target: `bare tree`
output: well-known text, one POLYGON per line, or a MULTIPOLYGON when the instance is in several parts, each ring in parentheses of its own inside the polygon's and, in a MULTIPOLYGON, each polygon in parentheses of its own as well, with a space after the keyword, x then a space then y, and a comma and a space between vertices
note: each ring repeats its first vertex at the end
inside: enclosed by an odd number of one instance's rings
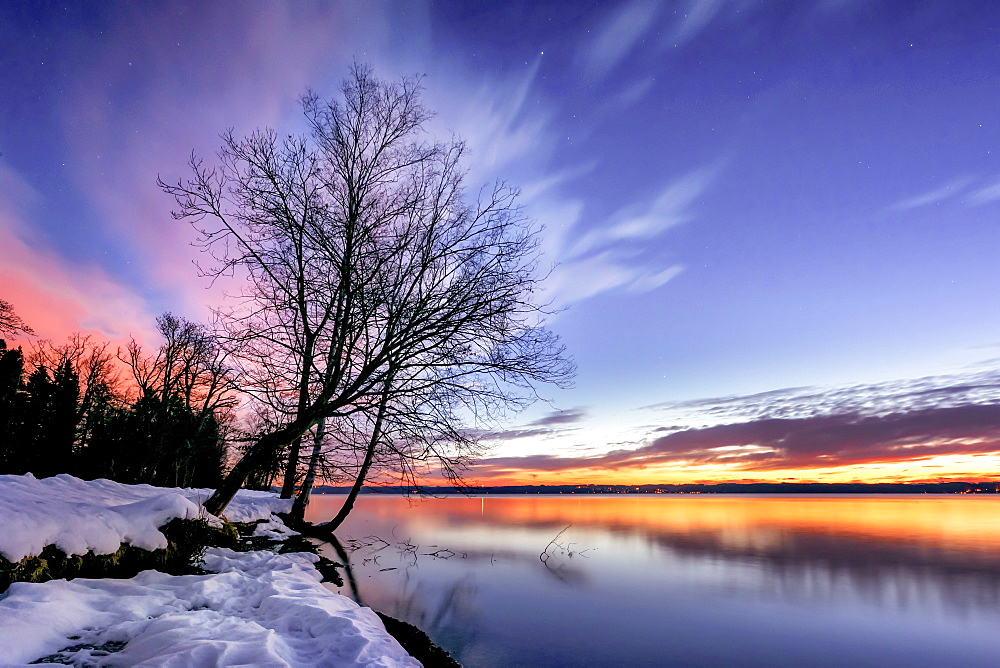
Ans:
POLYGON ((236 397, 232 369, 229 365, 224 351, 213 334, 203 325, 169 313, 157 317, 156 324, 164 342, 153 355, 145 356, 140 345, 133 339, 127 346, 126 355, 120 358, 131 370, 139 391, 155 393, 162 396, 179 398, 185 407, 201 419, 213 413, 220 413, 235 407, 238 402, 236 397))
MULTIPOLYGON (((229 274, 244 280, 244 287, 219 314, 226 327, 225 345, 238 365, 243 389, 281 418, 275 428, 257 438, 205 507, 219 514, 257 464, 297 441, 323 419, 367 433, 371 462, 408 466, 412 458, 378 458, 378 448, 399 448, 398 443, 421 443, 427 457, 455 470, 444 448, 426 448, 447 441, 457 447, 457 461, 468 454, 469 439, 460 425, 493 419, 533 401, 540 383, 568 384, 574 370, 557 339, 544 325, 544 311, 536 302, 538 229, 524 218, 515 203, 516 192, 501 183, 481 191, 476 201, 467 201, 463 189, 462 142, 422 142, 420 133, 429 113, 420 105, 420 81, 380 82, 367 67, 355 66, 342 86, 340 100, 323 101, 311 93, 302 100, 311 136, 278 138, 274 131, 258 131, 241 140, 227 132, 215 168, 192 155, 192 179, 160 186, 177 201, 176 218, 190 220, 200 233, 200 243, 215 262, 203 271, 214 278, 229 274), (440 412, 430 420, 413 417, 436 401, 440 412)), ((293 478, 298 456, 293 448, 287 471, 293 478)), ((363 460, 355 478, 365 479, 366 470, 363 460)))
POLYGON ((34 332, 14 311, 13 306, 10 302, 0 299, 0 335, 21 333, 26 334, 33 334, 34 332))
MULTIPOLYGON (((165 340, 153 355, 146 355, 134 338, 119 359, 129 367, 142 398, 151 405, 150 411, 161 425, 167 424, 176 408, 185 413, 191 423, 182 433, 182 442, 159 448, 168 457, 172 471, 171 484, 186 486, 192 481, 201 443, 205 438, 216 442, 218 428, 229 419, 231 412, 238 403, 234 383, 234 372, 215 336, 202 325, 166 312, 156 319, 157 329, 165 340)), ((164 430, 160 436, 165 439, 168 435, 164 430)), ((220 460, 225 449, 219 449, 220 460)))

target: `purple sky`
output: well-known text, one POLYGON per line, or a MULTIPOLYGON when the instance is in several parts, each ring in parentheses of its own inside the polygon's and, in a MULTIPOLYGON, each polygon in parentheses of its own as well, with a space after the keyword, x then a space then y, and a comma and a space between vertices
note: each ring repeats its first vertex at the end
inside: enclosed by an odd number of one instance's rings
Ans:
MULTIPOLYGON (((552 321, 580 365, 577 389, 552 395, 554 406, 541 406, 511 428, 538 433, 508 440, 497 458, 560 457, 573 461, 631 449, 679 463, 698 437, 737 445, 747 439, 713 432, 664 437, 653 430, 669 425, 694 430, 772 420, 764 426, 839 433, 844 419, 856 427, 849 435, 871 454, 886 457, 886 428, 912 429, 899 438, 940 440, 942 433, 966 449, 955 452, 982 453, 994 413, 977 411, 968 429, 948 430, 963 405, 1000 402, 1000 392, 989 390, 962 405, 931 403, 895 423, 829 408, 827 422, 776 424, 773 411, 745 419, 691 411, 692 401, 806 387, 794 396, 828 396, 832 387, 881 388, 883 400, 899 397, 899 379, 951 374, 929 383, 962 385, 968 375, 987 373, 1000 353, 1000 10, 994 3, 689 0, 675 2, 0 3, 0 292, 44 337, 85 329, 114 339, 133 333, 149 339, 154 315, 166 310, 201 319, 217 296, 194 271, 191 230, 168 216, 172 204, 154 185, 158 174, 168 181, 186 175, 185 161, 192 149, 205 156, 218 148, 218 134, 233 126, 239 134, 265 124, 291 133, 303 129, 296 98, 307 86, 332 95, 352 59, 373 65, 382 77, 426 73, 426 104, 439 112, 429 130, 468 140, 470 186, 500 177, 520 186, 528 213, 547 225, 544 247, 555 268, 548 293, 558 304, 569 307, 552 321), (668 405, 675 408, 651 422, 641 406, 668 405)), ((798 464, 815 451, 797 441, 780 455, 798 464)), ((755 424, 753 447, 772 448, 776 432, 755 424)))

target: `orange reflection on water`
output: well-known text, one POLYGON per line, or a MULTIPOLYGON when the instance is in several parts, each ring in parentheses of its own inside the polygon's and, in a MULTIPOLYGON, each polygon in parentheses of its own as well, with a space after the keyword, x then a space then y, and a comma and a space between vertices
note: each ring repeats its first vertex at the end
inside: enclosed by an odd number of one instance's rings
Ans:
POLYGON ((878 496, 620 495, 581 495, 577 496, 527 496, 425 499, 409 505, 399 497, 366 497, 368 510, 388 520, 404 511, 412 516, 409 522, 443 522, 453 525, 470 523, 506 526, 595 526, 674 534, 712 534, 724 543, 736 546, 758 544, 783 534, 814 534, 850 536, 887 542, 903 542, 948 550, 991 552, 1000 550, 1000 497, 958 495, 878 496))

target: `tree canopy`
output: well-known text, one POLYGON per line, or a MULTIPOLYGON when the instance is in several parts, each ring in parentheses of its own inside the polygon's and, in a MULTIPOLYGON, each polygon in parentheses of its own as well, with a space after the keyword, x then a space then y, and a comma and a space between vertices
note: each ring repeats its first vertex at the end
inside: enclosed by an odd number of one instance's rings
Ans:
POLYGON ((335 444, 328 459, 361 452, 353 476, 363 478, 374 461, 405 473, 418 462, 437 461, 447 476, 458 476, 461 463, 478 452, 474 427, 534 401, 539 384, 568 385, 574 370, 556 336, 545 327, 545 309, 535 300, 539 282, 538 227, 522 215, 515 190, 500 182, 467 196, 461 164, 466 148, 460 141, 438 142, 426 139, 422 128, 431 115, 422 105, 420 80, 380 81, 367 66, 354 65, 336 98, 325 100, 310 92, 301 100, 310 131, 306 136, 281 136, 268 128, 239 139, 230 131, 213 163, 192 155, 190 178, 159 185, 176 199, 175 217, 192 222, 208 259, 202 271, 213 278, 232 276, 242 285, 229 305, 217 312, 225 333, 220 342, 230 357, 240 386, 271 419, 251 445, 206 506, 211 513, 220 512, 247 478, 280 449, 289 448, 286 486, 296 478, 301 438, 321 422, 335 444))

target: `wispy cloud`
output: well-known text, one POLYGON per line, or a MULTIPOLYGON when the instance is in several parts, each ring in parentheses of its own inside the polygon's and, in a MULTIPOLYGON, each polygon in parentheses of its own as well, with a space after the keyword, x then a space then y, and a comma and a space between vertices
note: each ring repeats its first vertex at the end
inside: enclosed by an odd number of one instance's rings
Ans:
POLYGON ((724 4, 724 0, 692 0, 683 15, 672 34, 671 39, 672 43, 680 44, 691 40, 707 26, 720 10, 724 4))
POLYGON ((993 368, 977 368, 964 373, 829 388, 815 387, 785 388, 751 395, 711 398, 679 402, 668 402, 642 407, 643 411, 651 411, 680 425, 713 424, 777 417, 794 419, 841 413, 876 417, 882 415, 940 407, 956 407, 961 405, 1000 403, 1000 370, 993 368))
POLYGON ((641 275, 630 283, 627 287, 629 291, 639 293, 647 292, 659 288, 682 273, 685 268, 683 265, 673 265, 659 272, 641 275))
POLYGON ((554 411, 525 425, 497 432, 491 432, 480 435, 488 441, 501 442, 521 439, 547 437, 564 434, 576 430, 575 426, 586 418, 586 412, 580 408, 554 411))
POLYGON ((638 278, 638 271, 619 261, 613 253, 607 252, 602 254, 569 263, 562 264, 555 268, 544 285, 546 299, 559 308, 629 284, 638 278))
POLYGON ((970 177, 957 177, 933 189, 899 201, 890 206, 888 210, 908 210, 942 202, 961 195, 974 180, 970 177))
POLYGON ((684 266, 674 265, 662 270, 645 268, 629 262, 627 257, 609 251, 598 255, 560 265, 555 268, 544 285, 545 299, 558 308, 596 296, 615 289, 622 289, 637 293, 647 292, 660 287, 683 272, 684 266))
POLYGON ((611 97, 600 108, 601 114, 606 114, 615 112, 622 109, 627 108, 641 101, 652 89, 655 83, 655 79, 651 76, 633 82, 611 97))
POLYGON ((545 105, 529 104, 542 61, 540 56, 502 77, 484 78, 462 68, 438 66, 436 78, 428 80, 426 101, 429 108, 437 110, 439 115, 429 128, 433 135, 445 137, 451 131, 464 140, 469 148, 469 183, 480 183, 498 179, 509 180, 526 176, 525 172, 540 172, 551 150, 553 134, 550 130, 553 115, 545 105))
POLYGON ((634 0, 620 8, 591 41, 583 44, 580 59, 587 76, 593 80, 600 80, 610 73, 636 46, 639 42, 651 29, 662 5, 652 0, 634 0))
POLYGON ((968 200, 971 205, 980 205, 995 201, 1000 199, 1000 180, 987 186, 981 188, 970 194, 968 200))
POLYGON ((546 298, 557 306, 561 307, 616 289, 639 293, 659 288, 682 273, 685 267, 679 263, 665 265, 652 259, 641 257, 645 242, 694 217, 693 205, 715 181, 721 170, 721 162, 694 170, 671 181, 651 200, 626 206, 585 232, 579 233, 582 207, 578 205, 570 224, 561 226, 546 242, 546 251, 560 262, 545 284, 546 298))
POLYGON ((546 426, 572 424, 577 423, 586 417, 586 412, 581 409, 567 409, 550 412, 549 414, 530 423, 531 426, 546 426))
POLYGON ((693 216, 689 208, 715 180, 720 170, 719 166, 715 165, 694 170, 668 183, 651 202, 627 206, 611 216, 607 224, 588 233, 569 249, 568 256, 573 257, 583 255, 595 248, 619 242, 648 239, 657 235, 669 228, 687 221, 693 216))
MULTIPOLYGON (((545 226, 542 242, 544 261, 555 267, 543 285, 544 299, 559 308, 617 288, 653 289, 678 273, 675 267, 666 275, 662 267, 648 267, 628 261, 628 248, 612 249, 604 238, 595 240, 588 253, 566 252, 579 244, 585 199, 566 199, 561 195, 563 188, 594 170, 597 165, 593 162, 564 165, 554 170, 549 160, 554 146, 552 124, 556 114, 540 98, 536 99, 531 92, 538 75, 540 60, 535 60, 518 73, 501 80, 468 82, 469 73, 452 70, 445 74, 441 82, 429 84, 430 105, 445 109, 436 122, 438 130, 446 128, 464 138, 470 150, 469 186, 497 179, 508 180, 519 185, 527 213, 545 226), (468 95, 470 89, 478 92, 468 95)), ((619 233, 618 246, 628 245, 629 233, 619 233)), ((656 215, 652 210, 640 213, 656 215)))

